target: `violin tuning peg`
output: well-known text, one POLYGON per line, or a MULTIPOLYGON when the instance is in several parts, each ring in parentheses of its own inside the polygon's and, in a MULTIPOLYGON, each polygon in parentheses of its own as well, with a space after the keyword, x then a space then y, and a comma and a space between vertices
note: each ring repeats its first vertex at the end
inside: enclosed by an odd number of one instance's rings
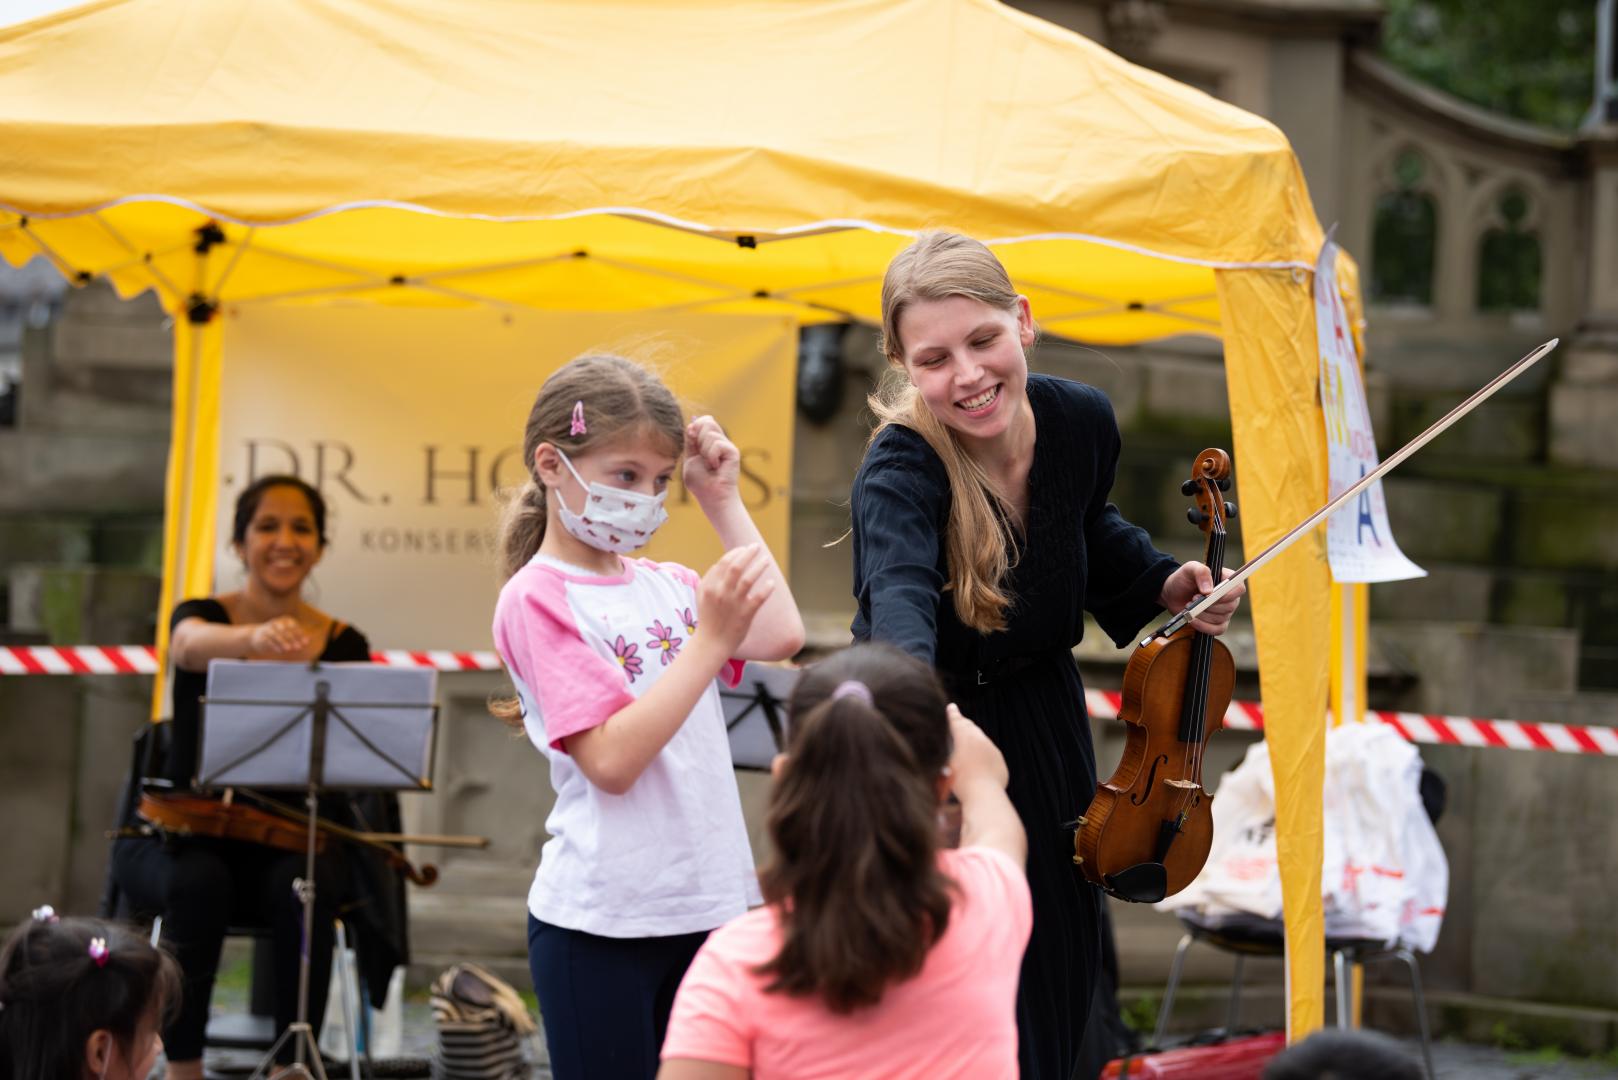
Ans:
POLYGON ((1182 483, 1181 490, 1182 495, 1189 497, 1195 496, 1199 489, 1199 482, 1194 479, 1188 479, 1182 483))
POLYGON ((1220 492, 1228 492, 1231 488, 1232 485, 1230 477, 1225 477, 1216 482, 1220 492))
POLYGON ((1234 519, 1237 515, 1237 508, 1235 504, 1225 500, 1224 505, 1225 518, 1230 519, 1234 519))
POLYGON ((1187 509, 1187 518, 1190 523, 1199 527, 1205 522, 1206 517, 1202 511, 1196 507, 1191 507, 1187 509))

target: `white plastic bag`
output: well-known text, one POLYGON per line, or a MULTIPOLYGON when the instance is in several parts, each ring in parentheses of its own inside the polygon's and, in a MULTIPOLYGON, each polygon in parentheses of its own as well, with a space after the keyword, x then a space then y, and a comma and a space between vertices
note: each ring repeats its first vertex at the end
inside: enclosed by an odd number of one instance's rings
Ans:
MULTIPOLYGON (((1326 935, 1398 942, 1428 952, 1436 942, 1447 897, 1448 862, 1419 795, 1421 764, 1417 749, 1384 724, 1367 723, 1336 726, 1327 732, 1324 801, 1323 901, 1326 935)), ((1255 743, 1238 766, 1221 778, 1214 797, 1214 841, 1206 867, 1187 889, 1157 905, 1160 910, 1193 911, 1206 918, 1248 915, 1270 920, 1281 917, 1282 901, 1274 835, 1274 796, 1267 745, 1255 743)))
POLYGON ((1238 767, 1220 778, 1213 804, 1214 835, 1209 857, 1203 871, 1186 889, 1156 905, 1161 910, 1195 909, 1210 917, 1246 913, 1266 918, 1280 918, 1282 902, 1274 833, 1275 818, 1273 785, 1267 744, 1260 742, 1253 744, 1238 767))
POLYGON ((1381 941, 1395 940, 1422 951, 1431 951, 1436 942, 1447 897, 1448 869, 1446 857, 1420 797, 1421 761, 1417 749, 1384 724, 1352 724, 1330 729, 1327 740, 1326 799, 1326 832, 1338 841, 1323 878, 1326 933, 1333 937, 1359 937, 1381 941))

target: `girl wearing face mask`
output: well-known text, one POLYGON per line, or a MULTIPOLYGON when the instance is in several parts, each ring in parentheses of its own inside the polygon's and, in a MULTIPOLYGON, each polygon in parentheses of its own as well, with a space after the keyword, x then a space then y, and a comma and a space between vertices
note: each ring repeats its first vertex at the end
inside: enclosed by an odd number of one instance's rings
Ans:
POLYGON ((171 957, 119 923, 77 918, 60 919, 46 906, 13 930, 0 951, 0 1080, 147 1080, 164 1045, 159 1033, 165 1015, 177 1005, 181 990, 181 973, 171 957))
POLYGON ((560 1080, 653 1077, 675 989, 706 933, 760 901, 715 680, 739 677, 739 660, 784 660, 802 648, 804 632, 792 595, 738 495, 739 453, 710 416, 685 424, 677 400, 653 374, 620 356, 590 355, 571 361, 546 380, 528 417, 523 446, 531 477, 508 507, 501 535, 506 576, 494 617, 494 642, 515 685, 516 698, 492 703, 494 713, 523 730, 549 761, 556 801, 529 901, 529 956, 554 1074, 560 1080), (727 549, 708 573, 625 555, 646 543, 667 517, 662 503, 683 454, 682 479, 727 549))

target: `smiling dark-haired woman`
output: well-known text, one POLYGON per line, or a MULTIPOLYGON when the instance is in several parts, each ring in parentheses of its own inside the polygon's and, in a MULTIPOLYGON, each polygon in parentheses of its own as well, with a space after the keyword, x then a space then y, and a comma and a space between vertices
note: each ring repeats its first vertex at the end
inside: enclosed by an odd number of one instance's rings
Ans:
MULTIPOLYGON (((166 748, 151 770, 170 792, 191 787, 197 770, 202 697, 210 660, 368 661, 371 651, 364 634, 308 603, 303 590, 327 545, 327 509, 320 492, 295 476, 273 475, 255 480, 236 500, 231 546, 245 568, 245 583, 236 591, 180 602, 171 613, 172 709, 166 748)), ((244 841, 173 835, 121 838, 113 847, 112 878, 131 913, 163 917, 162 934, 185 974, 180 1009, 163 1033, 171 1080, 198 1080, 203 1076, 201 1056, 213 982, 227 928, 239 925, 268 926, 272 938, 274 1014, 278 1032, 295 1018, 303 916, 292 883, 304 873, 304 855, 244 841)), ((335 913, 341 909, 355 930, 363 968, 373 985, 407 957, 402 883, 376 853, 354 850, 322 855, 318 861, 314 939, 310 944, 309 1017, 317 1032, 324 1014, 335 913)), ((400 832, 396 797, 331 793, 321 796, 320 816, 367 831, 400 832)))

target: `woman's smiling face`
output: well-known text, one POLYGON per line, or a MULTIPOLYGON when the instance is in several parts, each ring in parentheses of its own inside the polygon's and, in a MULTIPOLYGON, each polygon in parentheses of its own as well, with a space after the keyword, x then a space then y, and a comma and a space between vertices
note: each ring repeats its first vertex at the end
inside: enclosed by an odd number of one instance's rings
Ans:
POLYGON ((900 312, 897 325, 904 369, 923 400, 939 421, 970 441, 991 441, 1005 434, 1026 395, 1027 365, 1024 350, 1035 341, 1035 329, 1026 299, 1019 296, 1015 309, 1001 309, 961 295, 942 299, 913 301, 900 312))
POLYGON ((321 557, 322 547, 314 513, 308 499, 299 488, 288 486, 275 486, 265 490, 245 531, 245 537, 239 549, 249 576, 269 592, 277 595, 296 593, 321 557))

